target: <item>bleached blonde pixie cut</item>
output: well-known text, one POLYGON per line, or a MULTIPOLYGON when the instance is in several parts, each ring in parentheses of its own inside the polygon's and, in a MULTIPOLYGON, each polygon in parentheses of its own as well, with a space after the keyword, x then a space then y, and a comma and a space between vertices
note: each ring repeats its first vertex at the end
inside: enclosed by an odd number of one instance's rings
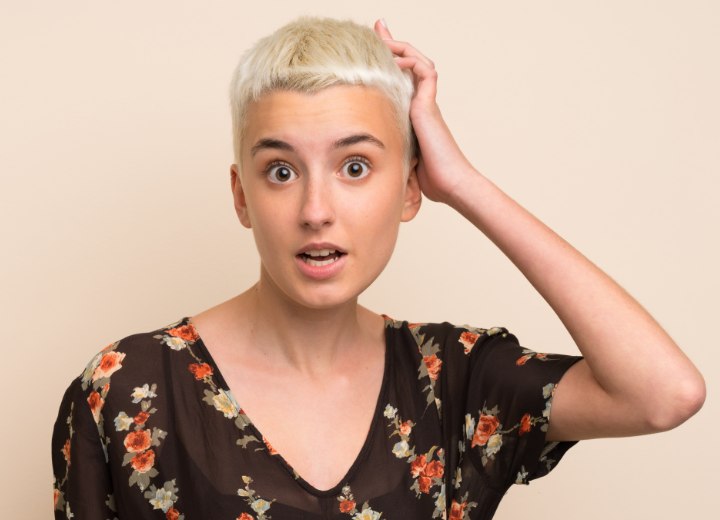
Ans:
POLYGON ((241 152, 245 129, 245 115, 249 105, 265 94, 275 90, 288 90, 306 93, 313 93, 335 85, 360 85, 376 87, 388 97, 395 110, 398 127, 404 138, 404 168, 406 172, 411 160, 417 153, 417 144, 409 116, 409 108, 414 89, 411 72, 400 69, 394 61, 392 53, 371 28, 346 20, 304 16, 292 21, 261 40, 243 54, 234 72, 230 89, 235 162, 241 169, 241 152))

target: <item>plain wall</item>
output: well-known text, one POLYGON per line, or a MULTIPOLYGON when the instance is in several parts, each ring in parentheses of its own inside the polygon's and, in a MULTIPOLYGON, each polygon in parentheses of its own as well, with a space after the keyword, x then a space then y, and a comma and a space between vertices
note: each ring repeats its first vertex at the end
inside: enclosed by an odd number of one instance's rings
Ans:
MULTIPOLYGON (((409 41, 434 61, 439 73, 439 105, 458 142, 476 167, 616 279, 652 313, 701 369, 708 383, 708 399, 701 413, 674 431, 647 437, 580 442, 548 477, 510 491, 496 518, 649 519, 706 518, 716 509, 718 406, 713 394, 718 381, 720 177, 720 6, 714 1, 507 2, 331 1, 210 2, 3 1, 0 7, 0 208, 3 345, 0 518, 40 519, 51 517, 50 433, 64 389, 99 348, 130 333, 151 330, 225 300, 250 286, 258 276, 258 260, 251 234, 236 221, 228 184, 232 156, 227 92, 230 75, 242 51, 277 27, 301 14, 347 17, 368 25, 383 15, 397 39, 409 41)), ((549 307, 507 259, 485 237, 451 209, 425 200, 418 218, 403 226, 394 258, 376 283, 360 299, 365 306, 401 319, 507 326, 526 346, 542 351, 575 353, 571 339, 549 307)))

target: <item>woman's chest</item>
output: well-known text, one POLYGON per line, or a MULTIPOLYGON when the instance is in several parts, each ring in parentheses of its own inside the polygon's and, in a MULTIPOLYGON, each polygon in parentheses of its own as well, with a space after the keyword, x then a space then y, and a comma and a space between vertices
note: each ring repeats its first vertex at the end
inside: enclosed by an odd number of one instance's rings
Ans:
POLYGON ((279 456, 314 489, 325 490, 335 487, 347 473, 362 451, 381 410, 380 396, 383 382, 383 361, 381 357, 378 362, 345 376, 330 377, 314 382, 278 374, 268 380, 255 374, 236 372, 225 373, 226 381, 243 412, 274 456, 279 456))
POLYGON ((366 518, 377 518, 371 513, 383 513, 382 518, 404 516, 415 518, 430 518, 444 507, 445 453, 436 410, 427 404, 423 395, 414 396, 406 384, 390 380, 384 389, 382 385, 370 400, 366 398, 364 406, 369 411, 364 421, 352 419, 347 409, 333 405, 333 399, 316 399, 312 406, 298 406, 308 397, 299 392, 291 398, 284 394, 284 402, 276 407, 277 413, 257 415, 267 422, 262 428, 254 417, 238 406, 236 415, 229 409, 227 415, 204 401, 198 409, 201 424, 186 421, 178 422, 166 440, 175 439, 157 459, 160 481, 174 479, 188 511, 222 511, 232 512, 237 519, 242 511, 254 516, 262 509, 268 519, 305 518, 354 517, 365 510, 366 518), (179 459, 181 467, 193 470, 172 473, 179 459), (277 432, 276 440, 264 431, 277 432))

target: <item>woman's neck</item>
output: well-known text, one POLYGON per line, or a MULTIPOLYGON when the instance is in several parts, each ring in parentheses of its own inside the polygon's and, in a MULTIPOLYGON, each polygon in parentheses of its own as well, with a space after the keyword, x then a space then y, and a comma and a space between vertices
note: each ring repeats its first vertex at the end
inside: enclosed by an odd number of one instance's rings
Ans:
POLYGON ((261 279, 258 283, 234 299, 233 312, 237 318, 232 322, 248 327, 244 333, 251 348, 271 361, 310 376, 321 376, 351 363, 357 363, 358 357, 384 341, 382 318, 358 304, 356 298, 335 306, 319 309, 303 307, 261 279))

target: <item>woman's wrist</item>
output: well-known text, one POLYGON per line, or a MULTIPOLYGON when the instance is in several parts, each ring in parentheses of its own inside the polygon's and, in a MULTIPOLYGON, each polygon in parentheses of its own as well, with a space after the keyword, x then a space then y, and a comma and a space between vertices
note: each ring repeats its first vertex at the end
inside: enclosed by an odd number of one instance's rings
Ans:
POLYGON ((492 185, 489 180, 468 163, 454 168, 453 178, 457 180, 449 187, 442 200, 446 204, 454 209, 467 218, 469 210, 478 205, 484 193, 487 193, 487 187, 492 185))

